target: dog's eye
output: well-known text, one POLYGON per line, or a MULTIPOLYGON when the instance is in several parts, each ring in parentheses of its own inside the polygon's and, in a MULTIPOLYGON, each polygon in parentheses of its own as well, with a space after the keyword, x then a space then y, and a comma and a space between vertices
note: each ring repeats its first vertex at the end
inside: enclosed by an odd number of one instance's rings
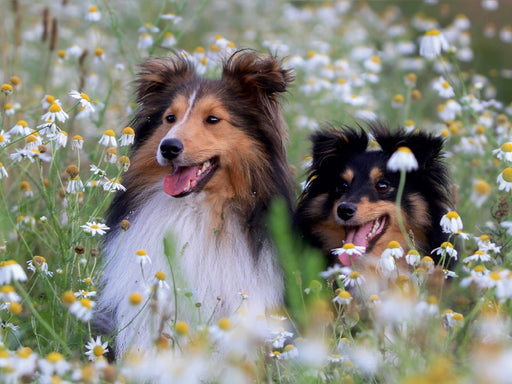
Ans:
POLYGON ((166 123, 167 122, 171 124, 175 122, 176 122, 176 116, 171 114, 172 115, 169 115, 165 116, 166 123))
POLYGON ((375 189, 379 192, 384 192, 388 190, 389 188, 389 184, 386 182, 382 181, 375 183, 375 189))
POLYGON ((345 181, 341 182, 336 188, 336 193, 341 194, 346 193, 348 191, 349 187, 349 183, 345 181))
POLYGON ((212 115, 209 115, 205 120, 207 124, 216 124, 220 122, 220 118, 217 117, 212 115))

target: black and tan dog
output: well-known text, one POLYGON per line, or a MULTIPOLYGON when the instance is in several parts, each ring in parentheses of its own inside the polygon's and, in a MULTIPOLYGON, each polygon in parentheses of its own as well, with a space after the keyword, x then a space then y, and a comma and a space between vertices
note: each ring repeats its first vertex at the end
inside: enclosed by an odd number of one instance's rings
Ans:
POLYGON ((318 131, 312 136, 313 158, 308 174, 307 184, 299 202, 295 218, 304 236, 331 257, 333 262, 340 262, 345 265, 363 266, 370 261, 373 266, 391 241, 398 241, 407 253, 411 241, 419 252, 427 255, 448 238, 440 226, 441 217, 451 205, 447 171, 442 159, 443 138, 424 133, 406 133, 402 128, 394 132, 380 124, 373 124, 368 128, 380 148, 371 150, 369 136, 360 126, 356 129, 345 126, 339 129, 332 127, 318 131), (396 203, 400 173, 387 170, 388 161, 397 148, 407 146, 417 158, 418 169, 407 173, 399 211, 396 203), (365 249, 365 256, 360 258, 339 254, 336 260, 330 250, 343 247, 344 243, 351 243, 365 249), (408 239, 404 238, 397 215, 401 215, 408 239))

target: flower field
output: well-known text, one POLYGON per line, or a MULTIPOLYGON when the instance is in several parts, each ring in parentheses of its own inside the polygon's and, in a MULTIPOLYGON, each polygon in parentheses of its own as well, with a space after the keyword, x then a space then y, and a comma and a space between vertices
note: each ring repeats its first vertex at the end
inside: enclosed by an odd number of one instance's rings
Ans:
MULTIPOLYGON (((503 16, 512 9, 504 0, 473 0, 469 8, 464 1, 418 0, 414 2, 341 0, 332 2, 267 0, 240 1, 170 0, 155 2, 134 0, 48 1, 3 0, 0 4, 1 87, 0 106, 0 383, 144 383, 379 383, 510 383, 512 375, 512 218, 509 207, 512 202, 512 28, 503 16), (133 84, 140 62, 149 55, 168 56, 170 48, 183 53, 203 76, 217 76, 220 60, 241 47, 277 54, 295 72, 295 81, 286 96, 284 112, 289 129, 288 156, 296 172, 297 197, 303 187, 310 154, 309 134, 327 123, 343 124, 379 120, 393 127, 429 132, 444 137, 446 161, 453 185, 454 207, 447 207, 441 224, 451 239, 434 250, 458 261, 452 271, 435 265, 429 255, 407 258, 410 274, 397 274, 392 265, 383 278, 390 283, 382 292, 366 292, 364 274, 347 267, 328 266, 318 251, 299 245, 279 204, 275 207, 270 225, 286 276, 286 306, 280 315, 249 319, 242 310, 216 322, 191 323, 176 318, 172 324, 173 334, 158 340, 147 354, 130 353, 121 361, 108 361, 114 340, 95 332, 92 323, 102 262, 101 239, 110 229, 105 223, 106 210, 115 192, 124 189, 122 175, 129 166, 134 130, 129 126, 135 110, 133 84)), ((130 304, 143 308, 156 292, 183 295, 194 303, 193 287, 176 287, 170 277, 160 272, 148 278, 146 292, 130 292, 130 304)), ((151 257, 141 250, 126 259, 137 268, 151 257)), ((400 244, 391 245, 387 257, 401 258, 400 244)), ((239 292, 240 302, 251 299, 251 292, 239 292)))

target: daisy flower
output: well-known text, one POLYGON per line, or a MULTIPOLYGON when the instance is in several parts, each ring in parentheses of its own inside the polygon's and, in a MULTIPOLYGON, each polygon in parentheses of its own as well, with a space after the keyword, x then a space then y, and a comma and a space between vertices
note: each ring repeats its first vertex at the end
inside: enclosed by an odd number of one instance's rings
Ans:
POLYGON ((60 130, 59 132, 55 134, 48 137, 50 141, 52 141, 56 143, 55 150, 56 150, 60 148, 65 148, 67 144, 68 139, 68 135, 66 131, 60 130))
POLYGON ((71 90, 69 94, 71 97, 79 101, 80 105, 87 111, 91 113, 95 112, 95 110, 92 104, 91 103, 89 96, 85 93, 81 93, 75 90, 71 90))
POLYGON ((82 137, 80 135, 76 135, 72 138, 71 145, 72 150, 82 150, 84 141, 82 137))
POLYGON ((432 29, 427 32, 422 38, 420 42, 420 55, 428 59, 432 59, 440 55, 442 51, 446 51, 449 47, 448 42, 440 31, 436 29, 432 29))
POLYGON ((24 120, 18 120, 16 124, 8 131, 8 134, 14 134, 18 135, 23 136, 29 135, 32 131, 28 126, 27 122, 24 120))
POLYGON ((500 160, 504 160, 512 163, 512 142, 506 142, 501 145, 499 149, 496 149, 492 151, 493 155, 494 155, 500 160))
POLYGON ((444 233, 456 234, 460 231, 462 230, 463 226, 462 220, 461 219, 457 212, 453 211, 448 211, 441 219, 440 224, 444 233))
POLYGON ((508 167, 509 168, 504 169, 502 173, 501 172, 497 178, 497 182, 499 183, 498 188, 500 190, 504 190, 508 192, 512 190, 512 168, 508 167))
POLYGON ((395 269, 396 267, 395 260, 390 254, 386 254, 383 252, 377 264, 377 269, 379 272, 385 276, 389 276, 395 269))
POLYGON ((474 262, 472 261, 481 262, 486 262, 490 260, 491 260, 491 256, 489 254, 482 250, 478 250, 473 253, 473 255, 467 257, 462 261, 465 263, 474 262))
POLYGON ((28 150, 37 149, 42 143, 42 141, 38 134, 36 132, 35 134, 31 134, 26 137, 25 140, 25 144, 24 149, 28 150))
POLYGON ((87 222, 86 225, 82 225, 81 228, 85 231, 83 232, 90 233, 93 237, 97 234, 101 236, 105 234, 107 230, 111 229, 110 228, 104 224, 95 222, 94 221, 92 222, 87 222))
POLYGON ((84 18, 88 21, 93 22, 97 22, 101 20, 101 14, 96 6, 90 6, 87 13, 84 18))
POLYGON ((40 134, 46 136, 52 136, 57 134, 60 130, 60 128, 53 121, 49 120, 46 121, 46 122, 42 124, 37 126, 36 128, 39 133, 40 134))
POLYGON ((435 254, 442 256, 445 254, 457 260, 457 250, 456 250, 451 242, 446 241, 442 243, 440 247, 436 248, 430 253, 435 254))
POLYGON ((132 127, 125 127, 122 132, 122 134, 120 140, 120 146, 126 146, 130 145, 134 143, 135 133, 132 127))
POLYGON ((155 273, 154 278, 154 285, 161 289, 170 289, 170 287, 168 283, 166 281, 166 276, 164 272, 160 271, 159 271, 155 273))
POLYGON ((8 95, 10 95, 13 91, 13 86, 10 84, 5 83, 0 86, 0 91, 5 94, 8 95))
POLYGON ((1 130, 0 133, 0 148, 2 148, 6 146, 10 143, 10 134, 6 132, 3 130, 1 130))
POLYGON ((79 319, 86 322, 92 319, 93 313, 93 309, 95 305, 95 302, 87 298, 83 298, 72 303, 69 309, 70 313, 79 319))
POLYGON ((40 371, 43 376, 48 377, 52 375, 62 376, 71 368, 71 364, 65 360, 64 356, 60 353, 56 352, 49 352, 44 359, 39 359, 38 363, 40 371))
POLYGON ((116 148, 112 147, 108 147, 105 153, 104 160, 107 163, 113 164, 116 163, 117 159, 117 152, 116 148))
POLYGON ((391 241, 383 252, 381 257, 389 257, 387 256, 393 257, 397 259, 402 257, 404 253, 403 249, 398 241, 391 241))
POLYGON ((115 178, 108 180, 104 181, 102 185, 104 190, 104 191, 111 192, 115 192, 119 190, 124 191, 126 191, 126 189, 121 183, 120 185, 120 180, 115 178))
POLYGON ((450 98, 455 96, 455 93, 453 88, 448 81, 446 81, 442 76, 433 82, 432 87, 435 91, 437 91, 440 97, 446 98, 450 98))
POLYGON ((407 147, 399 147, 391 156, 387 163, 387 169, 393 172, 404 170, 408 172, 419 169, 418 163, 412 151, 407 147))
POLYGON ((360 287, 365 281, 364 277, 357 271, 352 271, 350 274, 343 279, 343 283, 345 287, 345 288, 356 287, 360 287))
POLYGON ((101 336, 97 336, 95 340, 91 338, 89 342, 85 345, 86 350, 85 355, 90 359, 88 360, 94 361, 100 358, 106 353, 109 351, 108 346, 108 342, 106 342, 102 343, 101 338, 101 336))
POLYGON ((11 260, 0 261, 0 285, 10 284, 13 281, 27 281, 27 276, 25 272, 21 266, 14 260, 10 259, 11 260))
POLYGON ((473 182, 472 191, 470 196, 470 200, 478 207, 481 207, 486 200, 487 200, 489 196, 491 191, 491 185, 484 180, 480 178, 475 179, 473 182))
POLYGON ((171 32, 166 32, 162 41, 161 45, 165 48, 170 48, 174 46, 177 42, 177 41, 174 34, 171 32))
POLYGON ((356 258, 363 255, 365 251, 365 247, 361 246, 357 246, 352 243, 345 243, 342 248, 336 248, 330 251, 336 256, 337 256, 341 263, 346 266, 351 265, 356 258))
POLYGON ((86 191, 83 183, 78 175, 70 179, 66 188, 66 192, 70 194, 73 194, 86 191))
POLYGON ((137 262, 141 265, 151 264, 151 260, 146 251, 142 249, 140 249, 136 251, 136 262, 137 262))
POLYGON ((337 295, 331 301, 340 305, 348 305, 352 301, 352 297, 350 293, 348 291, 339 289, 337 295))
POLYGON ((115 132, 111 129, 107 129, 102 136, 99 141, 99 144, 104 146, 107 147, 117 147, 117 143, 115 137, 115 132))
POLYGON ((49 121, 54 122, 56 119, 60 122, 64 122, 69 118, 68 114, 64 111, 63 111, 61 106, 58 104, 54 102, 55 103, 51 104, 49 108, 47 113, 41 116, 42 121, 46 121, 51 120, 49 121))
POLYGON ((405 259, 408 265, 414 266, 418 266, 420 262, 421 258, 421 257, 417 250, 412 249, 408 251, 409 252, 405 255, 405 259))
POLYGON ((3 163, 0 162, 0 179, 6 178, 8 177, 8 173, 6 169, 3 164, 3 163))
POLYGON ((5 302, 9 301, 14 302, 18 302, 21 300, 20 296, 16 293, 14 287, 10 285, 2 285, 0 289, 0 300, 4 301, 5 302))
POLYGON ((27 269, 33 272, 36 272, 36 270, 40 271, 42 273, 47 276, 53 276, 53 272, 49 271, 48 269, 48 265, 45 258, 41 256, 40 256, 35 255, 31 260, 27 261, 27 269))
POLYGON ((81 290, 79 291, 74 293, 75 297, 79 299, 84 298, 88 298, 96 296, 97 291, 91 291, 81 290))
POLYGON ((146 49, 150 48, 153 44, 153 38, 149 33, 145 32, 140 35, 139 38, 137 45, 137 48, 140 50, 146 49))

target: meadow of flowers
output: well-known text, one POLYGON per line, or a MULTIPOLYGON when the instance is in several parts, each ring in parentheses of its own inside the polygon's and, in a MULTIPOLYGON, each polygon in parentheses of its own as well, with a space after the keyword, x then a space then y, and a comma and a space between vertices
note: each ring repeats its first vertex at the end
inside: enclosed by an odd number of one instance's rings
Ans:
MULTIPOLYGON (((476 24, 454 1, 418 0, 414 11, 399 9, 405 2, 340 0, 334 2, 173 0, 154 2, 133 0, 45 1, 10 0, 0 2, 1 85, 0 98, 0 383, 132 382, 193 383, 333 382, 340 383, 509 383, 512 376, 512 271, 510 206, 512 185, 512 105, 500 87, 512 78, 512 66, 479 73, 475 65, 480 52, 473 47, 493 44, 511 51, 512 26, 495 22, 506 0, 473 0, 477 15, 492 22, 476 24), (317 251, 300 248, 288 232, 288 222, 277 206, 271 224, 287 278, 287 306, 281 315, 250 319, 241 311, 216 323, 191 324, 178 319, 172 324, 173 334, 155 341, 155 348, 144 355, 130 354, 123 361, 109 362, 105 357, 112 348, 112 339, 95 333, 91 325, 101 264, 101 238, 108 230, 103 217, 114 192, 123 189, 122 173, 130 164, 130 147, 135 133, 129 126, 134 108, 132 86, 139 62, 149 55, 167 55, 170 48, 184 53, 202 74, 216 76, 219 59, 240 47, 277 53, 297 75, 283 108, 290 129, 289 156, 297 171, 297 191, 302 185, 308 161, 308 135, 327 121, 341 123, 377 119, 410 130, 424 130, 446 138, 446 155, 456 197, 454 207, 447 207, 442 224, 451 239, 434 251, 459 260, 453 271, 434 265, 429 255, 405 254, 395 241, 383 258, 405 258, 412 269, 408 275, 395 273, 393 261, 381 270, 390 287, 383 292, 366 292, 364 275, 347 267, 326 267, 317 251)), ((158 292, 174 291, 194 301, 194 292, 174 286, 169 276, 159 273, 147 280, 148 291, 130 293, 130 304, 143 307, 158 292)), ((240 292, 240 301, 251 300, 251 292, 240 292)), ((133 254, 133 264, 148 256, 133 254)))

